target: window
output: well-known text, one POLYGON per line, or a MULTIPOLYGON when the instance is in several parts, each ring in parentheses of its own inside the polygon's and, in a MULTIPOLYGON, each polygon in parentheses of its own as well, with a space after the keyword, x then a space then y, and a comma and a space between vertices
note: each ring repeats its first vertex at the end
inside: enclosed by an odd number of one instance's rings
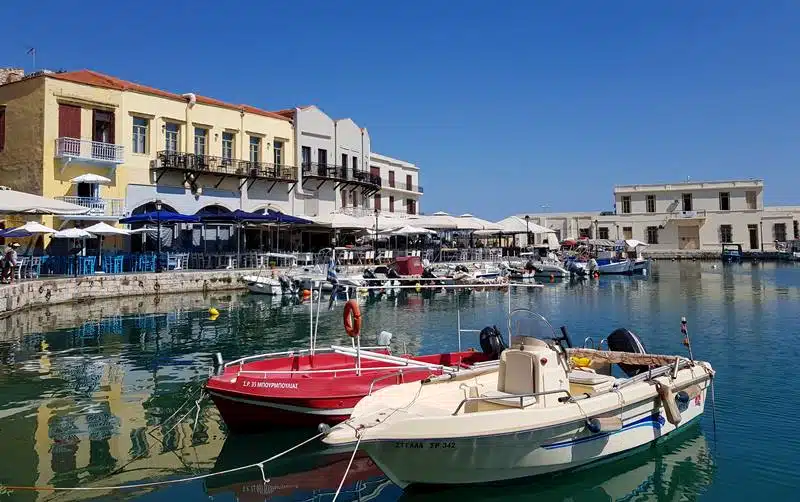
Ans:
POLYGON ((306 146, 303 146, 301 152, 301 158, 302 166, 305 167, 310 166, 311 162, 311 148, 306 146))
POLYGON ((800 239, 800 226, 798 221, 794 219, 793 223, 793 227, 794 239, 800 239))
POLYGON ((623 237, 625 240, 632 239, 632 227, 623 227, 623 237))
POLYGON ((389 185, 389 187, 395 187, 395 175, 394 171, 389 171, 388 175, 389 179, 388 181, 389 185))
POLYGON ((754 191, 748 191, 745 193, 746 199, 746 203, 747 209, 752 210, 757 209, 757 193, 754 191))
POLYGON ((733 239, 732 234, 732 225, 720 225, 720 243, 732 243, 733 239))
POLYGON ((390 212, 394 212, 394 196, 389 196, 389 210, 390 212))
POLYGON ((719 209, 722 211, 730 211, 730 192, 719 192, 719 209))
POLYGON ((279 140, 273 140, 273 161, 276 166, 283 166, 283 158, 284 142, 279 140))
POLYGON ((148 121, 147 119, 138 117, 133 117, 133 125, 132 134, 133 142, 132 149, 133 153, 143 154, 147 153, 148 121))
POLYGON ((410 175, 406 175, 406 188, 409 192, 410 191, 412 190, 412 176, 410 175))
POLYGON ((194 132, 194 151, 195 155, 202 156, 207 155, 207 142, 208 130, 204 128, 199 127, 195 127, 194 132))
POLYGON ((408 214, 415 214, 417 213, 416 209, 417 203, 417 201, 409 198, 408 203, 408 214))
POLYGON ((381 196, 379 195, 375 195, 374 198, 374 209, 376 210, 380 210, 381 208, 381 196))
POLYGON ((341 159, 341 168, 342 166, 344 172, 346 173, 348 165, 348 155, 346 154, 342 154, 341 159))
POLYGON ((787 237, 786 232, 786 223, 776 223, 773 227, 774 240, 778 242, 785 242, 787 237))
POLYGON ((63 104, 59 104, 59 137, 66 138, 72 138, 79 139, 81 136, 81 108, 78 106, 63 104))
POLYGON ((656 211, 656 205, 655 196, 653 195, 647 195, 646 198, 646 212, 651 213, 655 213, 656 211))
POLYGON ((685 193, 683 194, 682 195, 682 210, 685 211, 692 211, 692 194, 690 193, 685 193))
POLYGON ((646 229, 646 240, 647 244, 658 244, 658 226, 648 226, 646 229))
POLYGON ((172 152, 179 152, 179 142, 180 126, 175 123, 165 123, 165 150, 172 152))
POLYGON ((0 152, 4 151, 5 141, 5 107, 0 107, 0 152))
POLYGON ((230 161, 233 157, 234 147, 234 134, 229 132, 223 132, 222 137, 222 155, 223 159, 230 161))
POLYGON ((261 138, 257 136, 250 136, 249 143, 249 158, 250 162, 255 163, 260 162, 261 156, 260 157, 261 149, 261 138))
POLYGON ((357 170, 358 172, 358 158, 355 156, 353 156, 352 159, 352 167, 354 174, 357 170))
POLYGON ((318 149, 318 165, 321 167, 327 167, 327 150, 325 149, 318 149))
POLYGON ((581 228, 583 229, 579 229, 579 238, 591 238, 591 228, 581 228))
POLYGON ((599 227, 598 232, 598 238, 601 239, 609 239, 609 228, 607 227, 599 227))
POLYGON ((631 197, 629 196, 622 196, 622 212, 623 214, 627 214, 631 213, 631 197))

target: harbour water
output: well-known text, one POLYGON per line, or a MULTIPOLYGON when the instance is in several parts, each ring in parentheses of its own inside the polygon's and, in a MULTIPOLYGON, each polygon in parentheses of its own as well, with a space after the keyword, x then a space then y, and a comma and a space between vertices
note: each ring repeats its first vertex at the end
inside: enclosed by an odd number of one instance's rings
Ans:
MULTIPOLYGON (((58 493, 24 490, 24 486, 108 486, 218 472, 262 460, 314 434, 313 430, 278 430, 255 436, 228 436, 213 404, 205 400, 197 410, 191 402, 210 371, 213 352, 226 358, 308 345, 309 307, 267 297, 225 293, 101 302, 25 312, 0 321, 0 500, 210 500, 332 500, 350 455, 325 455, 314 445, 265 466, 266 485, 258 468, 155 489, 58 493), (211 305, 222 312, 215 319, 208 316, 211 305)), ((794 465, 799 455, 800 395, 793 378, 800 355, 796 332, 800 319, 800 266, 770 263, 723 266, 707 262, 659 262, 647 278, 608 277, 576 283, 562 282, 508 292, 436 293, 409 291, 362 305, 366 340, 384 329, 393 333, 393 344, 413 352, 433 352, 457 347, 456 312, 460 305, 462 327, 480 328, 495 324, 504 332, 508 303, 543 313, 555 326, 566 325, 576 343, 591 335, 596 341, 620 326, 638 333, 651 353, 684 353, 679 328, 680 316, 687 317, 696 358, 711 361, 717 371, 715 415, 709 405, 704 419, 679 435, 613 462, 562 475, 498 486, 404 494, 386 479, 367 457, 356 457, 339 500, 431 500, 449 497, 471 500, 692 500, 721 501, 759 499, 794 500, 799 483, 794 465)), ((341 309, 320 313, 319 343, 348 341, 341 327, 341 309)), ((463 346, 477 346, 477 336, 463 335, 463 346)))

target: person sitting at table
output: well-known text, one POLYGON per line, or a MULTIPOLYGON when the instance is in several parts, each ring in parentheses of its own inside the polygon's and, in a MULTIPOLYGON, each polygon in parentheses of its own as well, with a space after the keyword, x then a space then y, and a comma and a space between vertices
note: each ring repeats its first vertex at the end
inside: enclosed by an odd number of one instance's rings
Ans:
POLYGON ((18 265, 17 256, 17 249, 20 245, 16 242, 12 243, 5 249, 3 257, 2 271, 0 274, 0 282, 4 283, 13 284, 14 275, 15 269, 18 265))

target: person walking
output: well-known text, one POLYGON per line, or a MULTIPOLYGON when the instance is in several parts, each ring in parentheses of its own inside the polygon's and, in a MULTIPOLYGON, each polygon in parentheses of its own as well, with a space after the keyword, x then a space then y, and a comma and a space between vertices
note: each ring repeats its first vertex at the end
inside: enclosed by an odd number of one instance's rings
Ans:
POLYGON ((3 258, 2 273, 0 273, 0 280, 4 283, 13 284, 15 270, 18 265, 18 260, 17 249, 20 245, 16 242, 12 243, 5 249, 3 258))

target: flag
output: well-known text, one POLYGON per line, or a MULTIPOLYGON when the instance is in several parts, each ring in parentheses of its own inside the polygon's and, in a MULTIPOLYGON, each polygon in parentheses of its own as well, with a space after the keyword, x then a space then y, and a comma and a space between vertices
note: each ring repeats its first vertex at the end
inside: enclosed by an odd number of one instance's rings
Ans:
POLYGON ((36 51, 37 50, 33 47, 31 47, 27 52, 26 54, 29 55, 35 55, 36 51))

